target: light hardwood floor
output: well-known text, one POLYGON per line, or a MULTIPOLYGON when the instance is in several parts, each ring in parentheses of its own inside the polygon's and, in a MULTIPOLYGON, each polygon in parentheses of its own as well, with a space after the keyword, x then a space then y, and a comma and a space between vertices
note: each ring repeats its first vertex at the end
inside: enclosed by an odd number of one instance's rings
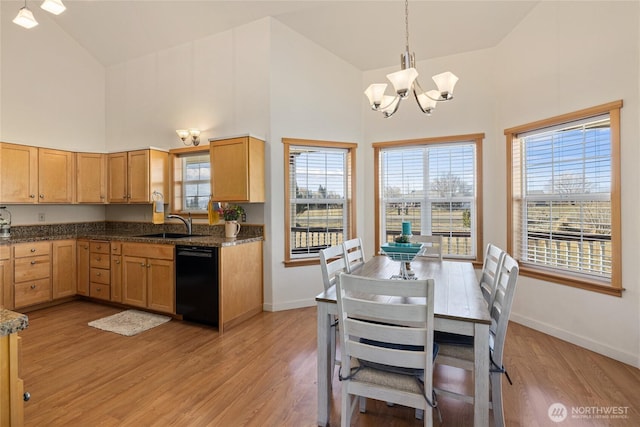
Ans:
MULTIPOLYGON (((88 327, 87 322, 121 311, 117 308, 81 301, 77 301, 27 314, 31 325, 22 334, 21 375, 32 398, 25 405, 25 426, 314 426, 316 421, 316 307, 273 313, 263 313, 219 336, 214 329, 174 320, 133 337, 126 337, 88 327)), ((640 370, 513 323, 509 327, 506 356, 514 386, 504 382, 505 415, 508 426, 640 426, 640 370), (548 407, 555 402, 563 403, 571 412, 572 407, 624 407, 627 412, 625 419, 575 419, 570 414, 566 421, 556 424, 547 417, 548 407)), ((367 414, 356 415, 355 426, 419 426, 412 409, 369 401, 367 414)), ((442 398, 440 402, 444 423, 434 425, 457 426, 471 425, 472 409, 469 405, 442 398)), ((455 387, 471 387, 471 381, 466 374, 453 368, 439 367, 435 379, 455 387)), ((339 425, 340 385, 335 375, 331 425, 339 425)))

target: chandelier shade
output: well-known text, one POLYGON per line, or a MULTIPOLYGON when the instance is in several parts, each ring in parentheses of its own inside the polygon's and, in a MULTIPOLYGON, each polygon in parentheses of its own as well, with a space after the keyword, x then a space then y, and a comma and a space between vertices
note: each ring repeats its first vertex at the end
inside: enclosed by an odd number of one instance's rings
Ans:
POLYGON ((66 8, 62 2, 61 0, 44 0, 44 1, 41 6, 42 9, 47 11, 55 15, 59 15, 60 14, 66 10, 66 8))
POLYGON ((38 23, 34 17, 30 9, 26 5, 20 9, 17 16, 13 20, 12 22, 24 28, 29 29, 34 27, 38 25, 38 23))
POLYGON ((375 83, 370 85, 364 92, 368 99, 372 110, 381 112, 387 118, 393 115, 398 109, 401 100, 406 99, 412 91, 421 111, 429 116, 439 102, 453 100, 453 91, 459 77, 448 71, 432 76, 438 90, 424 91, 417 80, 419 74, 415 66, 415 55, 409 51, 409 27, 408 0, 405 0, 406 49, 401 55, 401 69, 386 76, 392 84, 396 94, 395 96, 384 95, 388 84, 375 83))

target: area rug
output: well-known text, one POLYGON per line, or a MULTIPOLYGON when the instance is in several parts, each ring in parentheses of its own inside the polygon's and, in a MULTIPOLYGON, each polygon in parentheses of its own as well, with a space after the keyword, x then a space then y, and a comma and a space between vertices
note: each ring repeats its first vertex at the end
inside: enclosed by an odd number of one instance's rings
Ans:
POLYGON ((89 322, 88 325, 95 328, 116 333, 125 336, 132 336, 160 325, 169 321, 170 317, 134 310, 128 310, 103 318, 89 322))

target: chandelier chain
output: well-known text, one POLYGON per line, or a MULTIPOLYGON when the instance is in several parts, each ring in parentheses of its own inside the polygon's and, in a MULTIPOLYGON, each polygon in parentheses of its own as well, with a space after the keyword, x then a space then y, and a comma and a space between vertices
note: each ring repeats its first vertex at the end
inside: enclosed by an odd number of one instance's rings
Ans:
POLYGON ((405 24, 406 44, 406 51, 409 52, 409 25, 408 6, 408 0, 405 0, 405 24))

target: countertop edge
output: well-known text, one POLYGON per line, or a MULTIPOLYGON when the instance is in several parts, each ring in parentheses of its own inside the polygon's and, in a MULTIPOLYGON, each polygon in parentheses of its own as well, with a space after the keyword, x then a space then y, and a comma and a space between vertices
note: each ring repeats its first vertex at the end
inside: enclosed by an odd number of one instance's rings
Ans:
POLYGON ((27 328, 28 326, 28 319, 27 315, 15 312, 2 308, 0 311, 0 336, 4 336, 19 332, 27 328))

